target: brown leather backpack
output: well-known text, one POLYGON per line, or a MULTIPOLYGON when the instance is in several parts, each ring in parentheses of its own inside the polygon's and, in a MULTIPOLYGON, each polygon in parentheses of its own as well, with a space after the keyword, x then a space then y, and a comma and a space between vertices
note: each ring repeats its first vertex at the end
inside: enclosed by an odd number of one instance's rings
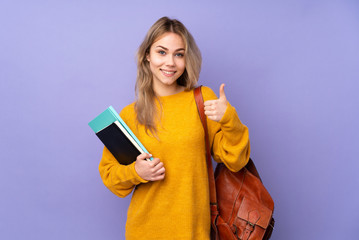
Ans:
POLYGON ((262 239, 266 240, 270 238, 274 225, 273 211, 274 209, 274 203, 270 195, 264 187, 254 164, 250 158, 246 166, 237 172, 232 172, 222 163, 218 164, 214 174, 213 169, 211 155, 209 144, 207 124, 206 117, 204 113, 204 104, 200 86, 194 90, 195 98, 200 117, 205 131, 206 153, 210 190, 211 218, 211 240, 257 240, 262 239))

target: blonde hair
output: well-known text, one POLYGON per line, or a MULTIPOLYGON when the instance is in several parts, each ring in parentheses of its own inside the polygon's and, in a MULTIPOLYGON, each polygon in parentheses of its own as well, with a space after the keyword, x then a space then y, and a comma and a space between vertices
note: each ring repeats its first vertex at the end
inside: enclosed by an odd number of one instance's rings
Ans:
POLYGON ((137 53, 137 68, 136 91, 137 99, 135 103, 135 109, 137 116, 137 121, 141 124, 145 126, 146 132, 149 130, 153 135, 157 135, 156 122, 159 118, 158 110, 154 101, 158 99, 152 87, 153 77, 147 57, 150 51, 152 44, 165 33, 172 32, 181 36, 185 45, 185 71, 177 80, 177 85, 184 86, 186 91, 193 89, 197 84, 201 67, 202 60, 200 51, 194 39, 190 33, 180 21, 166 17, 162 17, 154 23, 147 33, 146 37, 140 46, 137 53))

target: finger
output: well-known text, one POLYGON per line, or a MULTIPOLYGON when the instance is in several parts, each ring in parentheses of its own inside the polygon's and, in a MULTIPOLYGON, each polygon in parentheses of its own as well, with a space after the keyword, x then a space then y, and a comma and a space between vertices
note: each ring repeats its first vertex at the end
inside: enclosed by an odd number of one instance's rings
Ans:
POLYGON ((214 105, 219 101, 217 100, 208 100, 204 102, 204 106, 210 106, 214 105))
POLYGON ((166 174, 161 174, 163 175, 159 175, 155 177, 151 178, 151 181, 159 181, 164 179, 165 175, 166 174))
POLYGON ((160 159, 156 158, 152 158, 154 159, 150 162, 149 163, 151 167, 154 167, 160 163, 160 159))
POLYGON ((217 121, 219 121, 220 120, 218 116, 216 115, 209 115, 211 116, 207 116, 210 120, 217 121))
POLYGON ((153 172, 155 173, 160 169, 164 167, 162 166, 164 166, 162 162, 159 163, 155 166, 153 168, 153 172))
POLYGON ((152 155, 147 153, 143 153, 139 155, 138 155, 136 159, 137 160, 146 160, 144 159, 148 158, 152 157, 152 155))
POLYGON ((225 84, 221 84, 220 89, 220 97, 218 98, 226 100, 226 96, 224 90, 225 84))
POLYGON ((212 111, 207 110, 206 112, 205 110, 205 115, 210 116, 216 115, 217 113, 218 112, 214 110, 212 111))
POLYGON ((163 175, 165 172, 165 168, 163 167, 161 168, 160 169, 156 171, 155 175, 158 176, 159 175, 163 175))
POLYGON ((216 109, 216 106, 214 105, 210 105, 212 106, 205 106, 204 109, 206 111, 212 111, 216 109))

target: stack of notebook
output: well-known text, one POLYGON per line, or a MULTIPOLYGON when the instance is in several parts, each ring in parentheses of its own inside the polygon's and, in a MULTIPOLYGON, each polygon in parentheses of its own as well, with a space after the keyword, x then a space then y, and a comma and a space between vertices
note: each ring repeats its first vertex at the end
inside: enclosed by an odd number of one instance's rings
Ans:
POLYGON ((115 110, 111 105, 109 108, 108 108, 89 123, 89 125, 98 137, 117 160, 121 164, 126 165, 130 164, 136 160, 137 156, 143 153, 148 153, 148 152, 115 110))

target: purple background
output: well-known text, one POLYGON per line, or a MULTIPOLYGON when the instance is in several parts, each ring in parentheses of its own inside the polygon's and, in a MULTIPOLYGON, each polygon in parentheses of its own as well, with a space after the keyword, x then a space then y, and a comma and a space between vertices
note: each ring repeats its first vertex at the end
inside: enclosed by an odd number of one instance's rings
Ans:
POLYGON ((130 3, 117 1, 27 1, 0 1, 0 100, 1 113, 0 186, 0 239, 124 239, 126 213, 130 198, 120 199, 107 190, 100 179, 98 168, 103 146, 88 126, 88 122, 111 104, 119 111, 134 100, 134 86, 136 74, 135 53, 150 26, 159 18, 166 15, 180 19, 193 34, 202 52, 203 62, 200 83, 211 87, 217 94, 220 83, 225 82, 228 100, 236 107, 242 121, 249 127, 252 150, 251 155, 255 161, 265 184, 275 201, 276 228, 272 239, 288 240, 315 239, 357 239, 359 224, 358 136, 359 42, 359 4, 357 0, 237 1, 134 1, 130 3))

